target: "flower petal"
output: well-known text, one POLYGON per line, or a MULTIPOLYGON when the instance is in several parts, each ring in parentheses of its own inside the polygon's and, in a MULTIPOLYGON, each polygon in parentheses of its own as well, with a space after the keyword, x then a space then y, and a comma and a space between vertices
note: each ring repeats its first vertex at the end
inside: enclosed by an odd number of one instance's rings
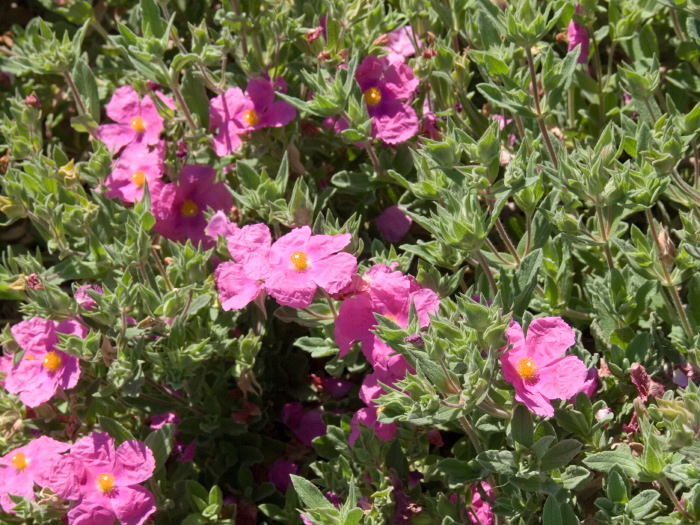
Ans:
POLYGON ((411 106, 395 100, 393 101, 388 101, 382 107, 383 111, 379 114, 374 115, 372 123, 372 136, 376 138, 380 138, 388 144, 393 145, 406 141, 417 134, 419 130, 419 123, 417 115, 411 106))
POLYGON ((566 356, 551 362, 539 370, 539 380, 535 388, 543 395, 550 399, 567 399, 575 395, 583 389, 588 373, 587 367, 578 357, 572 356, 566 356))
POLYGON ((377 324, 374 316, 372 312, 372 302, 368 293, 362 293, 345 300, 340 307, 339 314, 336 320, 334 330, 334 336, 336 343, 340 349, 340 357, 346 355, 350 350, 354 341, 362 341, 363 348, 372 344, 374 336, 369 330, 377 324))
POLYGON ((296 118, 297 113, 295 108, 290 104, 285 101, 276 101, 268 106, 267 110, 262 114, 256 126, 256 129, 268 127, 280 127, 284 126, 296 118))
POLYGON ((313 278, 316 284, 331 294, 337 293, 350 284, 357 270, 357 260, 353 255, 343 252, 331 256, 314 263, 312 268, 313 278))
POLYGON ((67 513, 69 525, 113 525, 116 517, 114 511, 104 506, 97 505, 92 501, 82 500, 67 513))
POLYGON ((116 451, 115 472, 116 481, 118 486, 135 484, 143 482, 151 477, 155 468, 155 461, 154 456, 151 450, 145 443, 139 441, 129 440, 122 443, 116 451))
POLYGON ((529 325, 525 342, 526 351, 529 356, 545 357, 551 360, 558 358, 570 347, 574 345, 576 341, 575 334, 569 325, 562 319, 558 317, 544 317, 532 321, 529 325))
POLYGON ((543 395, 539 391, 527 389, 527 388, 518 390, 516 387, 516 392, 515 399, 522 402, 534 413, 542 417, 552 417, 554 414, 554 409, 549 400, 543 395))
POLYGON ((55 333, 56 323, 52 321, 38 317, 34 317, 28 320, 20 322, 11 327, 11 334, 19 346, 23 349, 29 351, 35 351, 43 353, 53 350, 54 345, 58 343, 58 338, 55 333))
POLYGON ((264 287, 270 295, 276 299, 279 304, 290 306, 296 308, 303 308, 307 307, 312 303, 317 287, 316 283, 309 277, 308 272, 291 271, 276 271, 272 273, 265 283, 264 287))
POLYGON ((217 267, 214 274, 216 285, 219 291, 219 297, 223 310, 238 310, 244 308, 258 296, 262 288, 262 283, 248 278, 245 274, 243 265, 237 263, 225 262, 217 267))
POLYGON ((119 124, 102 124, 98 129, 95 136, 104 143, 111 152, 115 153, 119 152, 122 148, 136 139, 138 135, 129 125, 119 124))
POLYGON ((140 106, 139 95, 131 85, 126 85, 116 89, 105 109, 107 116, 114 121, 121 124, 130 124, 132 119, 141 115, 140 106))
POLYGON ((219 131, 213 139, 213 147, 216 154, 221 157, 231 154, 241 146, 242 142, 238 134, 245 132, 232 121, 227 121, 221 124, 219 131))

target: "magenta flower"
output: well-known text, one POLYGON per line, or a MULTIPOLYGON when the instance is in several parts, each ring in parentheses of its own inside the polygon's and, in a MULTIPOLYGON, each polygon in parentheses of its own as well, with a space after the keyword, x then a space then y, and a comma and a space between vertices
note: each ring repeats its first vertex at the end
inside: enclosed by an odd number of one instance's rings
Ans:
POLYGON ((226 214, 223 210, 219 210, 211 217, 205 229, 205 235, 206 235, 216 241, 220 235, 226 238, 235 233, 238 228, 237 224, 229 220, 226 214))
POLYGON ((20 322, 11 328, 12 335, 17 343, 25 352, 21 359, 13 365, 13 356, 0 357, 0 370, 6 373, 5 388, 8 392, 19 395, 21 401, 28 407, 35 407, 51 399, 59 387, 66 389, 74 387, 80 378, 79 360, 55 348, 59 341, 57 333, 70 334, 85 338, 88 330, 71 318, 60 323, 36 317, 29 320, 20 322))
POLYGON ((399 243, 409 230, 412 224, 412 218, 407 215, 399 205, 387 207, 375 220, 377 227, 384 238, 391 243, 399 243))
MULTIPOLYGON (((580 64, 587 64, 590 46, 590 41, 587 29, 583 26, 578 25, 572 18, 569 24, 567 33, 569 42, 568 51, 570 52, 579 45, 581 46, 580 53, 577 62, 580 64)), ((581 14, 581 3, 576 3, 576 14, 581 14)))
POLYGON ((214 276, 223 310, 241 309, 257 298, 263 289, 263 284, 270 272, 268 257, 272 240, 269 228, 262 223, 229 230, 228 241, 228 249, 235 262, 224 262, 217 267, 214 276))
MULTIPOLYGON (((483 499, 475 484, 471 489, 472 496, 471 509, 476 518, 469 512, 469 519, 471 523, 483 525, 493 525, 493 514, 490 503, 483 499)), ((487 482, 481 481, 481 486, 489 498, 496 499, 491 486, 487 482)))
POLYGON ((280 492, 285 493, 291 482, 290 475, 297 473, 298 469, 297 465, 288 461, 280 459, 273 463, 268 472, 268 479, 275 487, 280 492))
POLYGON ((302 404, 298 402, 286 403, 283 408, 281 416, 281 420, 291 431, 298 440, 307 447, 312 447, 312 442, 315 438, 326 434, 326 426, 322 420, 323 411, 319 409, 305 410, 302 404))
POLYGON ((74 294, 74 298, 77 303, 86 310, 90 311, 94 309, 97 305, 96 301, 87 293, 88 290, 92 290, 101 295, 103 295, 103 290, 100 286, 96 285, 83 285, 76 290, 74 294))
MULTIPOLYGON (((106 114, 117 124, 104 124, 99 127, 96 135, 111 150, 117 152, 128 144, 135 142, 153 146, 158 143, 160 134, 163 129, 163 119, 159 114, 152 99, 147 95, 142 100, 131 85, 125 85, 116 90, 106 108, 106 114)), ((175 110, 174 102, 168 97, 158 92, 155 94, 168 106, 175 110)))
POLYGON ((34 484, 46 486, 47 467, 59 458, 59 454, 68 450, 71 445, 67 443, 62 443, 45 436, 42 436, 30 442, 25 446, 14 449, 0 459, 0 463, 4 468, 0 469, 0 485, 5 487, 0 494, 0 504, 5 512, 14 513, 12 509, 16 506, 9 497, 9 494, 20 496, 35 500, 34 491, 34 484))
POLYGON ((506 331, 509 344, 513 346, 500 356, 504 379, 514 386, 516 400, 522 402, 537 415, 544 417, 554 416, 554 411, 550 399, 568 399, 582 390, 588 372, 586 366, 577 356, 563 356, 564 352, 576 342, 573 330, 560 318, 556 317, 537 318, 528 326, 527 338, 523 338, 522 327, 514 320, 506 331))
POLYGON ((155 499, 151 492, 138 485, 151 477, 156 466, 152 451, 143 443, 138 441, 125 441, 115 450, 114 441, 108 434, 94 432, 79 440, 72 446, 70 452, 54 463, 48 478, 48 486, 62 498, 78 501, 67 514, 69 525, 112 525, 117 518, 121 525, 142 525, 156 509, 155 499))
POLYGON ((250 79, 245 93, 238 87, 230 88, 223 94, 212 99, 210 103, 210 127, 212 131, 218 128, 218 132, 213 140, 214 150, 221 157, 229 154, 237 149, 241 145, 242 141, 239 135, 268 127, 281 127, 292 121, 296 116, 296 109, 285 101, 274 101, 274 86, 273 82, 260 79, 250 79))
POLYGON ((189 238, 194 245, 201 242, 206 250, 214 245, 213 240, 205 235, 205 229, 208 224, 203 212, 209 208, 216 210, 228 210, 232 205, 232 199, 225 182, 215 183, 216 172, 212 167, 197 165, 187 165, 182 168, 179 177, 178 184, 171 183, 165 184, 155 180, 151 193, 152 197, 152 211, 156 219, 153 230, 171 240, 178 242, 184 242, 189 238))
POLYGON ((148 425, 151 430, 156 430, 162 428, 164 425, 169 424, 178 425, 180 422, 180 417, 173 411, 151 416, 148 425))
POLYGON ((367 56, 356 70, 355 78, 359 85, 366 103, 369 116, 373 117, 372 126, 372 138, 381 138, 384 142, 393 145, 406 141, 418 133, 418 118, 416 113, 407 102, 412 98, 416 91, 419 83, 410 67, 402 63, 392 62, 385 57, 367 56))
POLYGON ((416 46, 414 46, 414 40, 419 50, 421 47, 421 43, 413 28, 409 25, 394 30, 386 34, 387 40, 386 48, 391 52, 387 56, 391 61, 405 62, 405 59, 415 55, 416 51, 416 46))
POLYGON ((337 253, 348 245, 351 239, 351 234, 327 235, 312 235, 311 230, 307 225, 293 230, 276 241, 271 247, 269 253, 269 264, 270 272, 264 284, 265 290, 281 304, 297 308, 306 308, 312 303, 317 287, 320 287, 330 294, 337 293, 351 282, 357 268, 356 258, 348 253, 337 253))
POLYGON ((377 421, 378 415, 383 408, 367 407, 358 410, 353 416, 351 423, 351 433, 349 437, 349 443, 352 447, 360 434, 360 424, 373 430, 378 438, 382 441, 390 441, 396 435, 396 423, 391 423, 385 424, 377 421))
POLYGON ((116 165, 104 183, 109 190, 105 193, 108 198, 118 197, 123 202, 130 203, 143 199, 144 185, 148 183, 149 188, 153 188, 153 183, 163 175, 165 152, 165 145, 164 141, 159 141, 156 146, 152 148, 141 142, 135 142, 126 147, 120 156, 116 165))

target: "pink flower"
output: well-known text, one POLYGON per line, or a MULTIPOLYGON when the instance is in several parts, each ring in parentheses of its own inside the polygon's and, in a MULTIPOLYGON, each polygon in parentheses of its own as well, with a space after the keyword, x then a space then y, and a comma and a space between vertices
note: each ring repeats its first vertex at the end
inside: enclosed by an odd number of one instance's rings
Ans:
POLYGON ((59 454, 68 450, 71 445, 66 443, 62 443, 45 436, 42 436, 30 442, 25 446, 14 449, 0 459, 0 463, 4 468, 0 469, 0 485, 5 487, 0 496, 0 504, 5 512, 14 513, 13 509, 16 505, 9 499, 9 494, 20 496, 35 500, 34 491, 34 484, 46 486, 47 465, 58 459, 59 454))
POLYGON ((245 93, 238 87, 230 88, 223 94, 212 99, 210 103, 210 125, 211 131, 218 128, 218 132, 214 138, 213 143, 216 154, 222 157, 238 149, 242 142, 239 135, 268 127, 281 127, 292 121, 296 116, 296 109, 285 101, 274 101, 274 86, 273 82, 261 79, 250 79, 245 93))
MULTIPOLYGON (((580 54, 577 61, 580 64, 586 64, 588 60, 590 41, 587 29, 583 26, 578 25, 572 18, 569 24, 567 33, 569 42, 568 51, 570 52, 578 46, 581 45, 580 54)), ((581 14, 581 3, 576 3, 576 14, 581 14)))
POLYGON ((285 460, 279 459, 273 463, 268 472, 268 479, 275 487, 280 492, 285 493, 291 482, 290 474, 296 474, 298 470, 298 466, 295 464, 285 460))
POLYGON ((235 262, 224 262, 217 267, 214 276, 223 310, 241 309, 258 297, 263 288, 263 284, 270 274, 270 265, 268 259, 272 240, 269 228, 263 224, 255 224, 229 230, 227 247, 235 262))
POLYGON ((178 425, 180 421, 179 416, 173 411, 151 416, 148 425, 150 429, 155 430, 162 428, 165 424, 169 424, 178 425))
POLYGON ((142 199, 146 182, 152 191, 154 181, 159 180, 163 173, 165 152, 165 143, 161 141, 153 148, 149 148, 146 144, 136 141, 125 148, 113 170, 103 184, 110 189, 105 193, 108 198, 118 197, 123 202, 131 203, 142 199))
POLYGON ((384 238, 391 243, 396 243, 401 241, 411 227, 412 219, 403 211, 401 207, 396 204, 385 209, 375 220, 377 227, 384 238))
POLYGON ((392 145, 406 141, 418 133, 418 118, 416 113, 407 102, 413 97, 419 84, 411 68, 405 64, 392 62, 385 57, 367 56, 356 70, 355 78, 362 91, 369 115, 373 117, 372 126, 372 138, 380 138, 385 142, 392 145))
POLYGON ((112 525, 117 518, 121 525, 142 525, 156 509, 154 496, 146 489, 138 485, 151 477, 155 467, 155 461, 152 452, 144 443, 137 441, 125 441, 115 450, 114 441, 108 434, 94 432, 79 440, 72 446, 70 453, 63 456, 54 463, 48 478, 48 486, 62 498, 78 501, 67 514, 69 525, 112 525))
MULTIPOLYGON (((469 515, 470 522, 474 524, 488 525, 492 525, 493 521, 493 515, 490 504, 485 500, 482 497, 475 484, 471 489, 472 497, 471 509, 478 519, 478 522, 470 512, 469 515)), ((486 482, 481 481, 481 486, 489 498, 495 499, 495 496, 490 485, 486 482)))
POLYGON ((396 423, 390 423, 386 424, 377 422, 378 414, 383 409, 372 407, 367 407, 359 410, 354 414, 351 423, 351 433, 349 437, 349 443, 352 447, 360 434, 360 424, 373 430, 378 438, 383 441, 390 441, 396 435, 396 423))
POLYGON ((187 165, 182 168, 179 177, 178 184, 171 183, 165 184, 156 180, 152 189, 152 210, 156 220, 153 230, 171 240, 178 242, 184 242, 189 238, 195 245, 201 242, 206 249, 214 245, 213 241, 204 234, 207 223, 204 212, 208 207, 216 211, 230 209, 232 205, 232 199, 225 182, 215 183, 216 172, 212 167, 197 165, 187 165))
POLYGON ((229 220, 224 211, 219 210, 211 217, 207 226, 204 234, 216 241, 220 235, 227 238, 235 232, 238 228, 237 224, 229 220))
POLYGON ((391 51, 388 56, 389 60, 394 61, 404 62, 405 59, 415 55, 416 51, 416 46, 414 46, 414 40, 419 50, 421 47, 421 43, 415 32, 410 25, 393 30, 386 35, 388 41, 385 47, 391 51))
POLYGON ((51 398, 59 388, 68 389, 76 385, 80 377, 79 360, 55 348, 59 341, 57 333, 70 334, 85 338, 88 330, 71 318, 60 323, 36 317, 28 320, 20 322, 11 328, 12 335, 17 343, 25 352, 21 359, 13 365, 13 356, 0 357, 0 371, 6 372, 5 387, 8 392, 19 395, 21 401, 28 407, 35 407, 51 398))
POLYGON ((658 398, 662 397, 664 393, 664 387, 660 382, 653 381, 642 365, 635 363, 630 369, 630 376, 633 383, 637 389, 639 397, 645 404, 650 396, 658 398))
POLYGON ((311 230, 307 225, 293 230, 279 239, 271 246, 268 257, 270 272, 264 284, 265 290, 281 304, 297 308, 305 308, 312 303, 317 287, 320 287, 330 294, 337 293, 351 282, 357 268, 356 258, 348 253, 335 253, 346 247, 350 242, 351 238, 350 234, 328 235, 312 235, 311 230))
MULTIPOLYGON (((159 114, 152 99, 147 95, 141 100, 132 86, 126 85, 117 89, 106 107, 107 116, 118 124, 102 124, 97 131, 97 138, 104 142, 110 150, 117 152, 128 144, 135 142, 147 145, 156 145, 159 141, 160 134, 163 129, 163 119, 159 114)), ((159 92, 155 94, 168 106, 175 110, 174 101, 159 92)))
POLYGON ((500 356, 504 378, 514 386, 516 400, 522 402, 537 415, 549 418, 555 414, 550 399, 568 399, 583 389, 587 374, 586 366, 577 356, 562 356, 566 350, 576 342, 573 330, 560 318, 554 317, 537 318, 529 325, 527 337, 523 338, 522 327, 514 320, 505 332, 511 347, 500 356))
POLYGON ((289 428, 297 439, 303 444, 308 447, 312 447, 312 442, 315 438, 326 434, 326 426, 322 420, 323 411, 318 409, 310 410, 305 410, 302 404, 297 402, 287 403, 283 408, 281 418, 282 422, 289 428))
POLYGON ((74 298, 79 305, 86 310, 90 311, 95 308, 97 304, 93 298, 87 293, 88 290, 92 290, 97 293, 101 295, 103 294, 103 290, 100 286, 96 285, 83 285, 76 290, 74 294, 74 298))
POLYGON ((333 399, 338 400, 344 398, 350 390, 354 384, 350 381, 334 377, 325 377, 320 379, 320 383, 323 389, 329 392, 329 393, 333 399))

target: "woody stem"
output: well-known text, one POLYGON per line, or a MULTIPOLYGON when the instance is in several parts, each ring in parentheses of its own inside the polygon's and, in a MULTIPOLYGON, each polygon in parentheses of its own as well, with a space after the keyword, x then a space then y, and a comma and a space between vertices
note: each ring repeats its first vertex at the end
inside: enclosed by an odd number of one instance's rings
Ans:
POLYGON ((530 72, 533 94, 538 125, 542 134, 548 150, 550 158, 556 170, 559 166, 557 156, 545 125, 544 116, 541 109, 539 94, 539 87, 537 81, 536 73, 531 49, 529 47, 525 47, 526 56, 530 72))

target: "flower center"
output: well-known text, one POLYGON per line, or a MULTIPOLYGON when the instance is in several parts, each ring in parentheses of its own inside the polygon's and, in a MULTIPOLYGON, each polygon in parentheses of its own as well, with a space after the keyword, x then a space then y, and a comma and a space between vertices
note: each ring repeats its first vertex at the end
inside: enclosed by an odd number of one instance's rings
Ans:
POLYGON ((299 271, 305 271, 308 267, 308 259, 306 253, 302 251, 296 251, 291 255, 290 260, 295 269, 299 271))
POLYGON ((193 201, 188 199, 182 205, 180 209, 182 215, 186 217, 191 217, 195 216, 198 212, 198 207, 193 201))
POLYGON ((97 481, 98 488, 104 493, 107 494, 113 491, 115 487, 114 488, 115 483, 115 479, 113 475, 106 473, 98 474, 97 481))
POLYGON ((139 170, 135 172, 132 176, 132 181, 135 185, 142 188, 145 182, 145 174, 144 172, 139 170))
POLYGON ((146 127, 144 120, 140 117, 137 117, 133 118, 130 125, 134 131, 138 133, 142 133, 145 131, 146 127))
POLYGON ((48 352, 43 359, 42 366, 46 369, 51 372, 56 371, 61 365, 61 358, 54 352, 48 352))
POLYGON ((364 98, 366 102, 369 106, 375 106, 380 102, 382 97, 379 89, 373 86, 364 92, 364 98))
POLYGON ((23 452, 18 452, 12 456, 10 461, 13 467, 20 471, 24 470, 28 463, 25 456, 23 452))
POLYGON ((384 411, 386 407, 384 406, 380 406, 376 408, 376 413, 377 417, 384 411))
POLYGON ((518 373, 523 379, 527 381, 531 381, 537 378, 537 365, 533 358, 525 357, 518 360, 516 368, 518 373))
POLYGON ((245 122, 248 126, 254 126, 258 124, 259 118, 257 112, 253 109, 249 110, 244 111, 243 118, 245 122))

